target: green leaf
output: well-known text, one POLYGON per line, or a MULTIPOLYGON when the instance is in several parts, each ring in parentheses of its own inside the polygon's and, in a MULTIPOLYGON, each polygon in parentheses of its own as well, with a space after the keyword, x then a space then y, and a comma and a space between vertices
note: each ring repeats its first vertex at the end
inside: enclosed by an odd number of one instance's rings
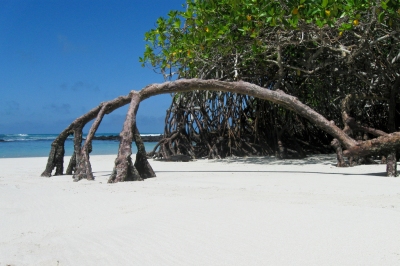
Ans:
POLYGON ((381 12, 378 16, 378 20, 381 24, 383 22, 385 14, 385 12, 381 12))
POLYGON ((340 28, 341 31, 348 30, 352 29, 352 24, 348 23, 343 23, 340 28))
POLYGON ((318 19, 316 21, 317 26, 321 28, 324 26, 324 22, 318 19))
POLYGON ((324 9, 326 7, 329 1, 327 0, 322 0, 322 5, 321 5, 324 9))
POLYGON ((313 16, 318 13, 322 11, 318 8, 318 9, 313 10, 311 14, 311 16, 313 16))
POLYGON ((381 2, 381 7, 385 10, 386 10, 388 6, 387 5, 388 2, 382 1, 381 2))
POLYGON ((180 20, 176 20, 174 23, 174 27, 176 28, 180 28, 180 25, 181 21, 180 20))

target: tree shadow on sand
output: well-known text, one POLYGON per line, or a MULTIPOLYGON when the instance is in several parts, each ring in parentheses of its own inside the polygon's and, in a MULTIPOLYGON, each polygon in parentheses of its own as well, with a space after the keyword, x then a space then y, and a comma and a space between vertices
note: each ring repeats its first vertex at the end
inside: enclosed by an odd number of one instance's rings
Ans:
POLYGON ((220 159, 210 160, 210 162, 215 162, 236 163, 251 164, 274 165, 305 165, 316 164, 329 165, 336 166, 336 154, 322 154, 320 155, 314 155, 300 159, 277 159, 276 157, 272 156, 248 157, 228 157, 224 159, 220 159))
MULTIPOLYGON (((295 165, 299 166, 304 165, 310 165, 317 164, 331 166, 335 166, 336 162, 336 154, 322 154, 320 155, 314 155, 301 159, 278 159, 272 156, 252 157, 230 157, 223 159, 216 159, 210 160, 204 159, 211 163, 243 164, 276 165, 295 165)), ((192 170, 180 170, 178 166, 175 170, 163 170, 155 171, 155 173, 282 173, 305 174, 337 175, 342 176, 358 175, 371 176, 378 176, 385 177, 387 172, 361 173, 353 173, 313 171, 308 171, 272 170, 251 170, 251 168, 248 170, 200 170, 196 169, 192 170)), ((96 171, 92 173, 97 177, 108 176, 112 173, 109 171, 96 171)))

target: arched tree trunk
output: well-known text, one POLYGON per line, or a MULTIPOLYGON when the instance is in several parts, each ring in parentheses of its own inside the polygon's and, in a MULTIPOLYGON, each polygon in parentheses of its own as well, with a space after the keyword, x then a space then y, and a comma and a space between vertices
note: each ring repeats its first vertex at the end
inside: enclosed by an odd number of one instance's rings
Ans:
POLYGON ((345 134, 337 126, 333 125, 324 117, 306 105, 302 103, 295 97, 287 94, 280 90, 276 91, 266 89, 251 83, 241 81, 237 82, 227 82, 216 80, 209 80, 191 79, 187 80, 183 79, 171 82, 166 82, 162 84, 151 84, 140 91, 143 100, 155 95, 177 92, 186 92, 196 90, 221 91, 238 93, 255 97, 275 103, 304 117, 317 126, 329 134, 335 137, 346 147, 350 147, 356 144, 356 141, 345 134))
MULTIPOLYGON (((226 82, 215 80, 206 80, 193 79, 189 80, 180 80, 158 84, 154 84, 147 86, 139 92, 133 91, 127 96, 118 98, 109 102, 106 114, 125 104, 130 98, 130 105, 123 128, 120 134, 121 139, 118 154, 113 172, 109 180, 110 183, 133 180, 143 180, 147 173, 151 176, 154 176, 154 172, 144 164, 148 164, 144 154, 144 147, 140 137, 139 132, 136 127, 136 116, 140 102, 154 95, 177 92, 186 92, 196 90, 219 91, 232 92, 241 94, 245 94, 272 102, 292 111, 307 119, 313 124, 326 132, 338 140, 346 149, 343 153, 346 157, 354 155, 363 156, 374 153, 390 152, 400 147, 400 132, 397 132, 376 138, 376 139, 358 142, 351 138, 347 134, 314 110, 302 103, 295 97, 289 95, 281 91, 272 91, 250 83, 244 82, 226 82), (132 152, 131 148, 131 144, 134 139, 137 143, 140 156, 138 156, 135 165, 132 163, 131 156, 132 152), (136 168, 146 169, 141 174, 136 168)), ((92 119, 99 113, 101 106, 84 115, 86 123, 92 119)), ((73 128, 74 123, 82 125, 79 117, 69 128, 73 128)), ((52 149, 50 155, 56 154, 52 149)))
MULTIPOLYGON (((195 90, 226 91, 245 94, 273 102, 293 111, 309 120, 315 125, 339 140, 343 146, 349 149, 356 147, 369 142, 368 141, 360 143, 354 140, 332 123, 309 107, 300 102, 297 98, 286 94, 281 91, 273 91, 245 82, 233 82, 233 83, 214 80, 205 80, 193 79, 189 80, 179 80, 172 82, 168 82, 161 84, 154 84, 147 86, 138 93, 132 92, 133 97, 131 103, 121 136, 121 140, 119 154, 115 161, 115 165, 113 173, 108 182, 116 182, 132 180, 142 180, 136 168, 132 165, 130 144, 132 140, 132 134, 133 126, 136 121, 136 114, 140 101, 155 95, 176 92, 185 92, 195 90)), ((375 148, 367 143, 362 152, 368 153, 371 150, 381 150, 383 145, 382 141, 387 142, 391 148, 391 144, 400 145, 400 135, 391 135, 385 139, 374 139, 375 148)), ((210 150, 214 149, 210 146, 210 150)))
MULTIPOLYGON (((67 128, 63 130, 53 142, 51 148, 46 167, 44 171, 41 176, 50 177, 52 172, 55 167, 57 167, 55 175, 63 175, 63 167, 64 149, 65 141, 69 135, 73 134, 75 128, 76 130, 77 125, 81 125, 83 129, 83 127, 89 122, 95 118, 103 105, 101 104, 94 108, 87 113, 79 117, 70 124, 67 128)), ((120 96, 108 102, 108 106, 105 113, 108 114, 117 109, 129 103, 131 99, 130 95, 125 96, 120 96)), ((72 162, 71 167, 67 167, 71 170, 72 175, 72 169, 75 168, 75 163, 72 162)))

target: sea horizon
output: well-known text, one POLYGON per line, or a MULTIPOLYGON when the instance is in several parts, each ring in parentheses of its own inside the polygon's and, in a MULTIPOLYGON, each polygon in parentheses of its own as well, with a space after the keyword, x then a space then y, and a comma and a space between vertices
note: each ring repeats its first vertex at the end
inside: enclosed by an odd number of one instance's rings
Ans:
MULTIPOLYGON (((0 134, 0 158, 13 158, 36 157, 47 157, 50 151, 52 142, 54 141, 59 134, 28 134, 24 133, 10 134, 0 134)), ((91 155, 110 155, 117 154, 119 145, 119 140, 93 140, 92 144, 93 150, 91 155)), ((65 143, 65 156, 71 156, 73 153, 73 136, 69 136, 65 143)), ((147 152, 151 151, 158 142, 145 142, 145 147, 147 152)), ((96 136, 114 136, 119 135, 119 133, 96 133, 96 136)), ((157 136, 163 133, 141 133, 141 136, 157 136)), ((133 143, 131 152, 136 153, 137 151, 136 147, 133 143)), ((83 134, 83 138, 86 138, 87 133, 83 134)))

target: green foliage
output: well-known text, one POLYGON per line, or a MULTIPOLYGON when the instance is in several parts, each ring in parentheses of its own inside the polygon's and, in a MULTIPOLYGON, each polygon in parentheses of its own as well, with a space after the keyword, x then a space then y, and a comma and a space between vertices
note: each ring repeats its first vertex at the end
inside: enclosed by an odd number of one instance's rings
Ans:
MULTIPOLYGON (((195 78, 228 80, 243 80, 273 90, 282 90, 294 96, 326 117, 338 122, 341 120, 340 101, 348 93, 376 95, 382 98, 387 97, 394 79, 400 75, 400 0, 205 0, 187 0, 185 11, 170 11, 167 17, 158 19, 155 28, 146 33, 145 38, 147 45, 143 56, 139 61, 144 65, 148 64, 163 74, 165 78, 195 78)), ((222 96, 216 92, 177 93, 173 97, 171 110, 179 110, 187 114, 198 116, 198 123, 204 123, 204 132, 232 132, 239 137, 238 141, 248 137, 264 135, 266 143, 273 141, 276 127, 294 134, 302 134, 307 141, 314 139, 312 133, 306 131, 307 126, 291 112, 275 104, 245 97, 233 93, 222 96), (206 113, 193 109, 193 106, 202 106, 206 113)), ((370 117, 369 124, 384 123, 382 117, 386 117, 384 109, 377 115, 365 115, 365 104, 356 107, 358 118, 370 117)), ((176 121, 179 117, 171 112, 169 117, 170 121, 176 121)), ((185 121, 187 128, 193 127, 193 119, 185 121)), ((253 143, 262 146, 264 141, 260 138, 253 143)), ((169 125, 166 134, 173 131, 175 127, 169 125)), ((191 141, 198 141, 194 137, 191 141)))
POLYGON ((167 18, 159 18, 156 23, 156 27, 145 34, 145 40, 148 42, 143 57, 139 59, 143 66, 147 63, 158 69, 167 76, 177 74, 181 77, 197 77, 201 64, 199 60, 210 60, 218 55, 221 56, 250 51, 246 56, 250 59, 265 54, 265 50, 269 48, 264 39, 271 33, 287 32, 299 30, 306 25, 322 29, 328 27, 337 31, 337 36, 341 36, 344 32, 352 30, 371 21, 371 16, 377 16, 378 22, 391 27, 398 27, 400 12, 400 0, 309 0, 286 0, 282 1, 264 0, 193 0, 186 2, 186 11, 169 11, 167 18), (244 46, 242 41, 247 40, 244 46))

